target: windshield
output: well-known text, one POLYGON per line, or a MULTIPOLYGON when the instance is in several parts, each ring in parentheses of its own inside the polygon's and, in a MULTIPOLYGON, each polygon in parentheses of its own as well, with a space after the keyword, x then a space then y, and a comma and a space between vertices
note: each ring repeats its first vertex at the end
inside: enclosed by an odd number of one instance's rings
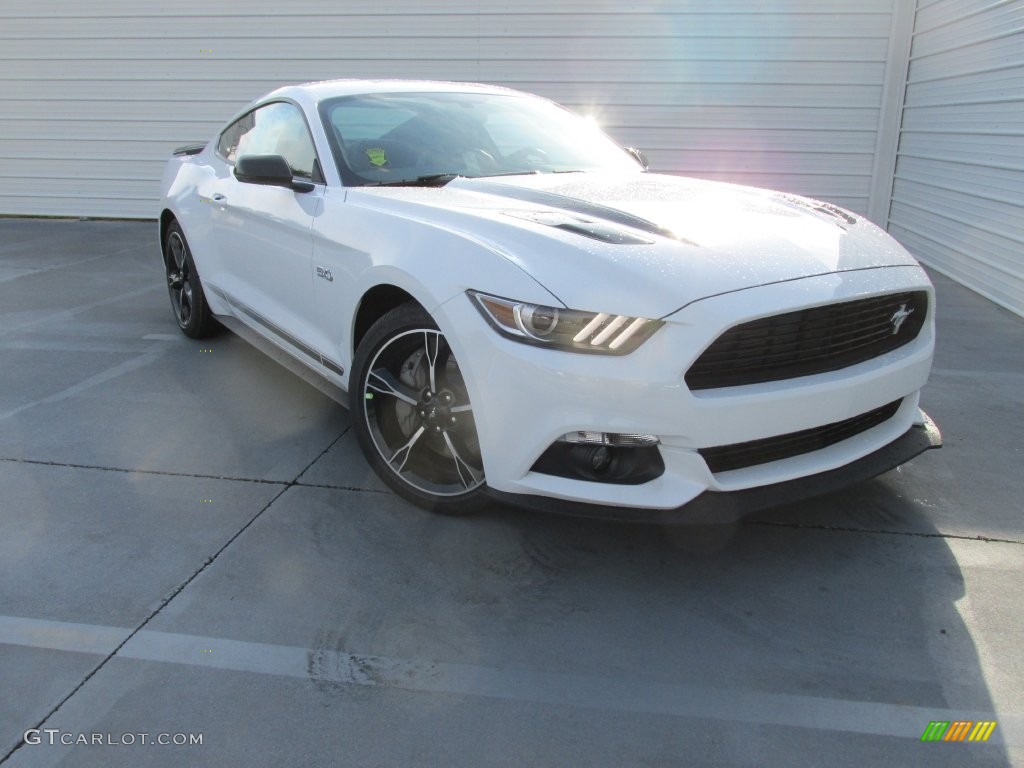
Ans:
POLYGON ((383 93, 340 97, 322 102, 320 111, 342 179, 346 185, 443 183, 455 176, 477 177, 518 174, 608 170, 642 172, 641 167, 594 125, 551 102, 526 95, 481 93, 383 93))

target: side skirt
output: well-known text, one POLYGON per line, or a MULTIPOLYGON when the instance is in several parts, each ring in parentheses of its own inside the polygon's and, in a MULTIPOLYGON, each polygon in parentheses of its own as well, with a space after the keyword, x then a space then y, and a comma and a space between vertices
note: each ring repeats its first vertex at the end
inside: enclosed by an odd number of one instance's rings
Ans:
POLYGON ((216 315, 216 319, 228 329, 255 347, 282 366, 347 409, 349 405, 348 392, 325 377, 305 362, 305 358, 286 350, 266 336, 256 331, 238 319, 232 316, 216 315))

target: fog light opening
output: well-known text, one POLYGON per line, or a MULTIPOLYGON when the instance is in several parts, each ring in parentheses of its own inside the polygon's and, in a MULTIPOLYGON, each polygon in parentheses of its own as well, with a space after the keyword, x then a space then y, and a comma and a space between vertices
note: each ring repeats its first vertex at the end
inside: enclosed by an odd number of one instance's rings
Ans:
POLYGON ((612 456, 610 451, 606 446, 602 446, 595 449, 590 457, 592 469, 598 473, 603 473, 608 469, 612 461, 612 456))
POLYGON ((664 474, 664 463, 657 445, 657 438, 652 436, 629 436, 649 438, 655 442, 646 442, 621 444, 615 440, 623 436, 596 432, 586 433, 571 433, 565 437, 574 439, 560 439, 553 443, 533 465, 532 471, 571 479, 614 484, 633 485, 645 483, 664 474))
POLYGON ((607 472, 612 464, 614 457, 612 451, 608 446, 604 445, 577 444, 570 452, 570 458, 596 475, 601 475, 607 472))

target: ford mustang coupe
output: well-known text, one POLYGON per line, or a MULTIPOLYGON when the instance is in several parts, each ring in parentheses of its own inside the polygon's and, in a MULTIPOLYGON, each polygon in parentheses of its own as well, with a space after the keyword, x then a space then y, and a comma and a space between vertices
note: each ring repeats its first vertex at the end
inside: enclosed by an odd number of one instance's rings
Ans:
POLYGON ((468 513, 494 500, 581 514, 651 521, 719 521, 872 477, 942 443, 938 431, 917 404, 930 370, 934 343, 933 289, 920 265, 878 226, 827 203, 766 190, 650 173, 639 151, 620 148, 593 124, 544 99, 499 87, 422 81, 331 81, 280 88, 248 106, 207 143, 181 147, 169 161, 162 182, 158 232, 174 317, 184 334, 199 339, 224 324, 266 348, 306 365, 350 407, 355 433, 370 465, 393 490, 415 504, 447 514, 468 513))

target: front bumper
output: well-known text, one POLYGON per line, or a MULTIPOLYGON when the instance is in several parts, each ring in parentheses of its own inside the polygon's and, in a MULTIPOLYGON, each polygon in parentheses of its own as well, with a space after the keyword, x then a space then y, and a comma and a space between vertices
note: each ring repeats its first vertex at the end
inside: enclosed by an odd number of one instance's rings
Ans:
MULTIPOLYGON (((655 520, 694 504, 685 517, 692 517, 710 499, 755 497, 759 489, 807 484, 822 492, 853 466, 876 467, 875 475, 928 448, 904 455, 904 436, 925 419, 917 407, 920 389, 928 379, 934 346, 933 308, 918 338, 897 350, 841 370, 780 381, 694 392, 686 386, 683 375, 707 345, 734 324, 797 309, 889 292, 932 289, 926 275, 919 267, 895 267, 835 273, 733 292, 695 302, 666 318, 666 325, 635 352, 622 357, 574 354, 529 346, 498 336, 467 298, 459 295, 437 309, 434 315, 453 348, 471 397, 488 487, 495 498, 544 507, 550 498, 573 504, 636 510, 622 515, 633 519, 648 514, 655 520), (662 475, 642 484, 626 485, 566 478, 533 470, 538 458, 564 434, 576 431, 656 435, 665 469, 662 475), (840 422, 897 401, 901 404, 892 419, 820 450, 731 471, 712 472, 699 450, 787 435, 840 422), (889 459, 867 459, 880 452, 889 459)), ((716 501, 717 521, 730 513, 716 501)), ((615 302, 596 300, 594 310, 615 302)))
POLYGON ((832 492, 870 479, 888 471, 931 449, 942 447, 942 437, 937 425, 922 411, 923 424, 916 424, 895 441, 851 463, 833 470, 810 476, 763 486, 733 491, 706 491, 688 503, 673 509, 632 508, 584 503, 533 495, 500 492, 489 487, 486 494, 497 503, 550 513, 595 519, 651 524, 721 524, 733 522, 752 513, 832 492))

